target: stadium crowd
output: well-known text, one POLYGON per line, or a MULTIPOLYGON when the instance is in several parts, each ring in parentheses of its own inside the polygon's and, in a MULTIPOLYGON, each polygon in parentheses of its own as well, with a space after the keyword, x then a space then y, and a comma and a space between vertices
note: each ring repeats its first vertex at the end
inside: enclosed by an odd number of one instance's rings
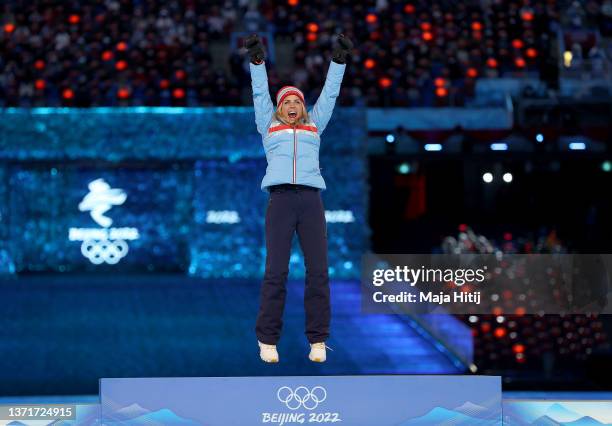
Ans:
MULTIPOLYGON (((563 366, 570 366, 574 368, 584 362, 592 353, 610 348, 610 340, 604 329, 601 317, 595 313, 587 314, 568 314, 554 315, 548 314, 527 315, 526 303, 515 307, 515 300, 529 300, 531 304, 538 301, 532 284, 520 282, 519 274, 514 275, 509 269, 502 271, 500 276, 507 274, 504 289, 499 296, 499 303, 489 315, 463 315, 459 316, 471 328, 474 339, 474 361, 481 371, 496 372, 504 369, 517 371, 517 376, 521 371, 540 370, 544 375, 551 377, 555 375, 555 370, 563 366), (506 312, 511 305, 514 311, 509 316, 506 312), (519 293, 523 293, 528 298, 521 298, 519 293)), ((443 253, 464 254, 561 254, 570 252, 559 238, 555 229, 542 228, 537 235, 514 236, 509 232, 505 232, 498 242, 477 234, 468 225, 461 225, 457 236, 449 236, 444 239, 442 246, 443 253)), ((545 275, 537 277, 534 282, 545 283, 551 288, 561 280, 558 271, 548 270, 545 275)))
POLYGON ((323 83, 334 37, 342 31, 358 43, 346 74, 340 104, 347 105, 388 106, 428 106, 463 105, 473 97, 475 79, 502 75, 543 77, 551 60, 557 65, 554 40, 558 26, 595 29, 607 37, 612 31, 612 0, 561 1, 543 0, 400 1, 390 0, 351 1, 303 0, 272 1, 224 0, 209 1, 109 0, 56 2, 49 0, 8 0, 0 8, 0 106, 56 106, 177 105, 198 106, 249 105, 248 61, 239 44, 229 44, 233 36, 259 32, 291 41, 291 73, 278 73, 270 59, 272 91, 289 82, 303 87, 308 101, 314 102, 323 83), (214 45, 225 46, 220 59, 213 55, 214 45))

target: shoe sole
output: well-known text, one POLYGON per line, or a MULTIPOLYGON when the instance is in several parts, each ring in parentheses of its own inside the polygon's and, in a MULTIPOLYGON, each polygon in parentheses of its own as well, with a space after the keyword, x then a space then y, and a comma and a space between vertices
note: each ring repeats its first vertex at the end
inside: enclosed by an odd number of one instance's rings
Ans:
POLYGON ((268 363, 277 363, 279 362, 279 358, 273 359, 266 359, 260 356, 260 359, 265 362, 268 363))
POLYGON ((325 362, 325 359, 317 358, 310 358, 309 356, 309 358, 311 361, 320 363, 325 362))

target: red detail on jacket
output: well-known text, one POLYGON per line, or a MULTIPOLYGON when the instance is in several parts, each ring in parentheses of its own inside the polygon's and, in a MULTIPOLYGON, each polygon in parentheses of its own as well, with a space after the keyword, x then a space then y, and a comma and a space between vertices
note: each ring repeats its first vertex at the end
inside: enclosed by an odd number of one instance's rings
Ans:
POLYGON ((270 127, 268 131, 268 133, 270 133, 281 130, 293 129, 300 130, 306 130, 314 132, 317 132, 317 128, 315 126, 297 125, 295 127, 290 125, 277 125, 279 126, 270 127))

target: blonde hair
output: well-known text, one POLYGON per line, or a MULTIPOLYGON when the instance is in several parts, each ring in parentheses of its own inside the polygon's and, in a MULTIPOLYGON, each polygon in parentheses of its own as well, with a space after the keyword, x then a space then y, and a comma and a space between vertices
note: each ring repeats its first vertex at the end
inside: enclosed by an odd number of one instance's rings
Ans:
MULTIPOLYGON (((310 118, 304 103, 301 103, 302 109, 302 114, 298 124, 302 124, 304 125, 310 123, 310 118)), ((273 115, 273 118, 278 121, 284 124, 289 124, 284 121, 280 113, 280 108, 281 110, 282 105, 276 107, 276 109, 273 115)))

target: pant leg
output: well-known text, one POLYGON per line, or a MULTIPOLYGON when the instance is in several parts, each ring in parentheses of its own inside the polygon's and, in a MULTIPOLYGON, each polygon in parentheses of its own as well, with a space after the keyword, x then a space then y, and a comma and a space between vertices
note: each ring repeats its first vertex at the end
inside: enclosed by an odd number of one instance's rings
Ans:
POLYGON ((327 246, 327 227, 322 199, 319 191, 300 191, 300 209, 298 217, 297 229, 300 245, 304 255, 306 271, 306 281, 304 297, 305 315, 305 333, 309 342, 313 343, 325 341, 329 336, 329 331, 331 315, 330 290, 329 286, 327 246))
POLYGON ((260 306, 255 329, 258 340, 267 344, 278 344, 282 327, 282 319, 286 296, 286 285, 290 257, 291 243, 295 230, 297 219, 297 213, 294 205, 295 201, 295 194, 287 192, 274 192, 270 194, 265 221, 266 247, 266 261, 264 277, 260 292, 260 306))

